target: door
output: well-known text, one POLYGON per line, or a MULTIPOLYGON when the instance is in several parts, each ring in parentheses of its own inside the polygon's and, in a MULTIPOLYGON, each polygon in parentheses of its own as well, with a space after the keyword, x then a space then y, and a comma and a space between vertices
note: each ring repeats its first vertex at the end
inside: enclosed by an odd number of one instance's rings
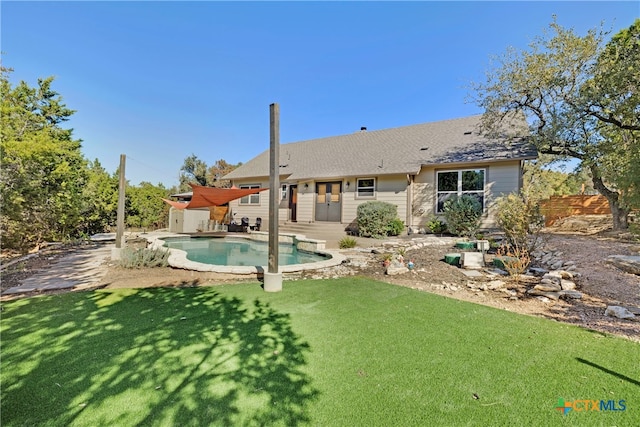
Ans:
POLYGON ((342 183, 338 181, 339 182, 320 182, 316 184, 316 203, 315 220, 320 221, 341 222, 341 205, 342 183))
POLYGON ((297 222, 297 185, 290 185, 289 188, 289 201, 290 221, 293 222, 297 222))

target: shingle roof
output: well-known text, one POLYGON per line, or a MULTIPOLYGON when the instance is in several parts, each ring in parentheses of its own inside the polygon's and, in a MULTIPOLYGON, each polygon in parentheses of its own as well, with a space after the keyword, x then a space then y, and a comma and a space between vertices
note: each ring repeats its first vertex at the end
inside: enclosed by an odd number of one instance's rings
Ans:
MULTIPOLYGON (((519 136, 513 134, 501 140, 490 139, 479 135, 480 115, 469 117, 373 131, 361 131, 345 135, 310 140, 280 145, 280 174, 291 180, 298 180, 352 176, 400 174, 418 174, 422 165, 428 165, 535 158, 537 153, 534 147, 524 140, 522 130, 519 136)), ((221 178, 225 180, 264 177, 269 176, 269 149, 221 178)), ((520 129, 526 129, 526 123, 521 123, 520 129)))

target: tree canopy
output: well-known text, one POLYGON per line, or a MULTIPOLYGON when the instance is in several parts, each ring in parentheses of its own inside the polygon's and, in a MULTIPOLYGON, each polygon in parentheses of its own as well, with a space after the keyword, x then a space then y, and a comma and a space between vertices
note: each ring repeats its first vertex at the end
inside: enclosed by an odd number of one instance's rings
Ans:
POLYGON ((223 159, 217 160, 211 167, 207 166, 206 162, 200 159, 194 154, 185 158, 183 165, 180 170, 180 178, 179 191, 190 191, 189 183, 194 183, 198 185, 213 187, 227 188, 231 186, 230 180, 221 180, 221 177, 229 173, 242 164, 241 162, 235 165, 229 163, 223 159))
MULTIPOLYGON (((1 110, 0 121, 0 220, 3 248, 24 251, 34 248, 47 241, 63 241, 106 231, 116 223, 118 191, 118 174, 109 175, 97 160, 90 162, 85 159, 81 151, 81 141, 73 138, 73 130, 62 126, 75 113, 65 105, 61 96, 52 87, 53 77, 38 79, 37 87, 30 87, 24 80, 12 87, 9 77, 12 70, 2 67, 0 78, 1 110)), ((132 227, 158 227, 166 225, 168 210, 161 199, 170 193, 164 187, 143 183, 138 187, 129 185, 125 216, 132 227)))
POLYGON ((572 30, 562 28, 554 18, 548 34, 535 38, 526 51, 508 50, 504 55, 497 57, 488 72, 486 82, 473 84, 475 102, 486 110, 483 119, 484 131, 492 135, 499 131, 501 122, 515 114, 524 114, 530 124, 531 140, 541 154, 550 154, 559 159, 575 158, 581 161, 581 167, 589 171, 595 188, 608 199, 613 213, 614 229, 626 229, 631 197, 624 197, 624 193, 637 192, 637 186, 630 185, 629 181, 633 181, 633 165, 630 161, 637 158, 635 151, 629 151, 629 146, 637 147, 640 127, 640 109, 638 88, 640 81, 640 69, 637 65, 640 46, 639 30, 640 20, 614 37, 605 45, 606 31, 592 29, 583 36, 576 35, 572 30))
POLYGON ((81 195, 86 179, 86 162, 80 150, 80 141, 72 139, 72 130, 59 126, 74 113, 62 101, 62 97, 51 89, 52 78, 38 79, 38 88, 31 88, 24 81, 12 88, 9 79, 10 69, 1 68, 0 87, 2 102, 2 114, 0 118, 0 136, 2 168, 0 172, 0 224, 5 246, 32 246, 46 240, 56 240, 68 238, 76 234, 81 210, 81 195))

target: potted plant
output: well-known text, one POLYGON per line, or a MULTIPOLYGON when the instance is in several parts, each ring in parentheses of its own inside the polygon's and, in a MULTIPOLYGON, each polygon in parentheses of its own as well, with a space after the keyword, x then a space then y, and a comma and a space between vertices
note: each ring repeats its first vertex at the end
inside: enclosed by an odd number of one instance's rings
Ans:
POLYGON ((403 247, 401 247, 397 249, 398 256, 397 254, 397 260, 402 264, 404 264, 404 260, 406 253, 406 249, 403 247))
POLYGON ((382 255, 383 261, 383 265, 384 267, 388 267, 390 264, 392 260, 393 256, 391 253, 386 253, 382 255))

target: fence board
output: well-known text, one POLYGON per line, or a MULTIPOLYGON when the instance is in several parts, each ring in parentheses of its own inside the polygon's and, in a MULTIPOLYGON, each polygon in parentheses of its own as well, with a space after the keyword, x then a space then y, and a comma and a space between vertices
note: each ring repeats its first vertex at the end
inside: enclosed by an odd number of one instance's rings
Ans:
POLYGON ((561 218, 576 215, 605 215, 611 213, 610 207, 606 198, 601 195, 573 195, 569 196, 553 196, 549 199, 541 202, 541 210, 545 218, 545 225, 549 226, 555 221, 561 218))

